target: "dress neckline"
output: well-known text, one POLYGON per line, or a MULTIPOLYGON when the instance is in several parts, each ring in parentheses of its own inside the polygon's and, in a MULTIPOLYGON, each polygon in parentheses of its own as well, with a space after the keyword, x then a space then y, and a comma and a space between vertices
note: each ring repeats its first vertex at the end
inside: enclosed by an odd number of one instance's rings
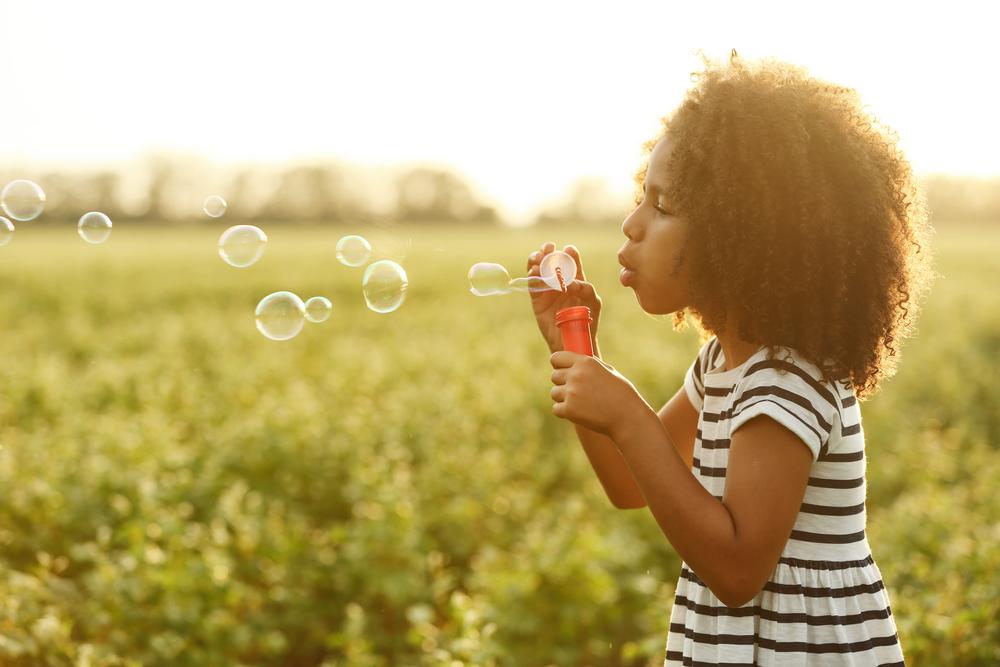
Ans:
POLYGON ((706 383, 711 380, 713 384, 718 384, 731 383, 739 378, 747 367, 756 361, 761 353, 766 350, 766 346, 761 346, 742 363, 735 367, 728 370, 722 370, 725 363, 725 354, 719 342, 719 353, 717 358, 715 367, 706 371, 704 375, 706 383))

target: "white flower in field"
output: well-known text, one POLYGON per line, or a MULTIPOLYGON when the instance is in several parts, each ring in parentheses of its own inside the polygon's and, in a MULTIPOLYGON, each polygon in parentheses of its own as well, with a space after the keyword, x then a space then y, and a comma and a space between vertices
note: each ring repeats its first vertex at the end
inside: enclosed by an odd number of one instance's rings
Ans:
POLYGON ((32 626, 32 633, 39 641, 47 643, 56 640, 62 633, 62 628, 59 620, 55 615, 47 614, 34 622, 32 626))

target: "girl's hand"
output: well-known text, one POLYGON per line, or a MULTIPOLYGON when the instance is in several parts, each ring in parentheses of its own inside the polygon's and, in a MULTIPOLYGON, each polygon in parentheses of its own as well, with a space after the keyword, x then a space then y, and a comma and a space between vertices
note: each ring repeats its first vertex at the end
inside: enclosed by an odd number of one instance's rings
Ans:
POLYGON ((579 425, 617 440, 623 429, 635 423, 647 413, 655 413, 629 381, 612 367, 599 359, 567 351, 557 351, 551 355, 550 362, 553 367, 551 396, 554 402, 553 413, 558 417, 569 420, 579 425))
MULTIPOLYGON (((579 251, 575 246, 569 245, 564 247, 564 251, 575 260, 577 267, 576 280, 567 287, 567 291, 547 290, 530 293, 532 306, 538 326, 549 347, 551 352, 561 351, 563 347, 561 334, 555 323, 555 313, 564 308, 574 306, 588 306, 592 314, 591 335, 595 356, 599 356, 596 339, 601 306, 601 300, 592 284, 586 283, 579 251)), ((540 276, 540 265, 543 258, 555 250, 554 243, 548 242, 528 257, 527 268, 529 276, 540 276)))

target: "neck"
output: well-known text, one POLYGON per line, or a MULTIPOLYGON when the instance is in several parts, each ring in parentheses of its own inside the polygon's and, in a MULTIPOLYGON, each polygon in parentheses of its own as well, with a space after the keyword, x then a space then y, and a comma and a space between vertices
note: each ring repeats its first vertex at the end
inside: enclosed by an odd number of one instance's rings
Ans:
POLYGON ((737 367, 743 363, 749 358, 760 348, 760 344, 754 343, 741 339, 734 331, 730 330, 723 333, 716 334, 721 346, 725 359, 723 370, 728 370, 737 367))

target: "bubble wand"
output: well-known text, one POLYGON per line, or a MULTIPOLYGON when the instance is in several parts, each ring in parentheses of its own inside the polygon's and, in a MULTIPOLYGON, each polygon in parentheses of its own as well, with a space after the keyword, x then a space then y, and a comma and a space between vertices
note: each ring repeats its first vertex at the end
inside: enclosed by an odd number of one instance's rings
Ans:
POLYGON ((559 286, 561 290, 564 294, 567 290, 563 276, 561 267, 555 267, 555 274, 558 280, 559 286))

